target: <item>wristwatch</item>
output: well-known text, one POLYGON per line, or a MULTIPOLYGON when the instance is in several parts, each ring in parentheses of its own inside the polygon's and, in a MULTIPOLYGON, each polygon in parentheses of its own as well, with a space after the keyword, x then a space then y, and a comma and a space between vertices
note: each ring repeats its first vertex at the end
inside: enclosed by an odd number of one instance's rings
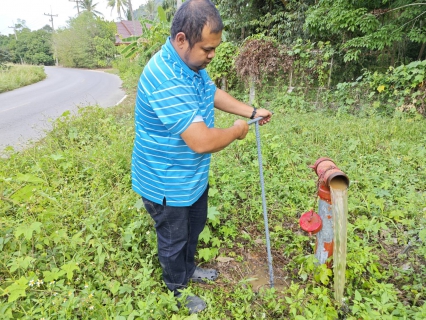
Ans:
POLYGON ((255 107, 254 106, 252 114, 250 118, 250 119, 254 119, 254 118, 256 114, 257 108, 255 107))

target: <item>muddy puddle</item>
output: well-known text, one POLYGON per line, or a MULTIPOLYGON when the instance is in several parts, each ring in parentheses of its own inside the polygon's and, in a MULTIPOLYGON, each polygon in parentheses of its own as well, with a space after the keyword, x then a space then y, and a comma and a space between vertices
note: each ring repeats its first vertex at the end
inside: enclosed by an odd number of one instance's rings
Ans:
MULTIPOLYGON (((250 267, 251 271, 247 278, 249 284, 254 292, 258 292, 262 289, 267 289, 271 288, 270 281, 269 269, 267 264, 263 265, 250 267)), ((277 291, 281 291, 287 287, 286 282, 282 279, 274 274, 273 283, 274 281, 274 287, 277 291)))

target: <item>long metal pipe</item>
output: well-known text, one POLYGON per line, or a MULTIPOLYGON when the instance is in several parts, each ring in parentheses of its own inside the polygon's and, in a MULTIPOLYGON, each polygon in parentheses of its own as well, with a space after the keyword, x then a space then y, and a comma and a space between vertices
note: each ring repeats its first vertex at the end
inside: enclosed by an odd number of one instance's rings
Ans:
POLYGON ((260 138, 259 125, 258 121, 264 118, 261 117, 259 117, 249 121, 248 122, 249 125, 255 123, 256 136, 258 159, 259 167, 260 179, 262 198, 262 204, 264 221, 266 240, 267 247, 268 265, 270 281, 270 287, 273 288, 274 286, 274 281, 272 261, 269 230, 267 212, 265 189, 263 170, 263 165, 261 149, 261 143, 260 138))

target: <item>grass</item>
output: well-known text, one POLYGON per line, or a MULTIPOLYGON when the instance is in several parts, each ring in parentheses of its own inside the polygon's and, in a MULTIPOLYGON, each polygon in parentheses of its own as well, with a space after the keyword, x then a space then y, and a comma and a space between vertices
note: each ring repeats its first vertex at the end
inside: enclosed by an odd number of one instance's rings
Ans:
MULTIPOLYGON (((214 155, 212 159, 209 221, 200 243, 198 261, 204 265, 217 267, 222 274, 216 284, 193 284, 186 290, 204 297, 209 309, 195 317, 189 317, 186 309, 179 309, 161 281, 161 269, 156 257, 155 229, 139 198, 131 189, 130 168, 133 134, 133 115, 134 93, 120 106, 106 110, 97 107, 81 109, 79 117, 65 115, 54 123, 54 129, 43 141, 20 153, 10 151, 9 159, 0 159, 0 248, 2 252, 0 263, 0 312, 4 319, 335 319, 418 319, 426 317, 424 278, 426 274, 425 224, 426 218, 426 127, 423 120, 374 118, 336 117, 321 113, 295 113, 276 109, 273 121, 261 129, 261 136, 271 241, 277 282, 284 284, 277 289, 264 288, 256 293, 248 283, 250 263, 266 263, 266 257, 255 137, 253 128, 247 138, 214 155), (329 156, 350 177, 349 198, 348 254, 345 291, 346 303, 342 308, 333 301, 332 276, 327 269, 316 265, 312 255, 315 239, 307 236, 298 228, 298 216, 316 205, 316 175, 308 166, 321 156, 329 156), (228 262, 219 262, 216 257, 229 258, 228 262)), ((217 126, 231 125, 235 118, 217 113, 217 126)))
POLYGON ((0 93, 13 90, 21 87, 35 83, 42 80, 46 78, 46 75, 42 66, 26 65, 8 65, 7 69, 0 69, 0 93))

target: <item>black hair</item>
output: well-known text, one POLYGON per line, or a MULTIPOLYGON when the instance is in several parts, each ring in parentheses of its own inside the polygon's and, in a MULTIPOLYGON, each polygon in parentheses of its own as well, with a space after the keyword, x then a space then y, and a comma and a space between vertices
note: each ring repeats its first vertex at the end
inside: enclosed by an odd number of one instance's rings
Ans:
POLYGON ((189 47, 192 48, 196 43, 201 41, 203 27, 208 24, 212 33, 218 33, 224 29, 222 20, 218 11, 213 3, 209 0, 188 0, 183 3, 175 14, 172 22, 171 31, 171 39, 174 40, 179 31, 184 33, 189 43, 189 47))

